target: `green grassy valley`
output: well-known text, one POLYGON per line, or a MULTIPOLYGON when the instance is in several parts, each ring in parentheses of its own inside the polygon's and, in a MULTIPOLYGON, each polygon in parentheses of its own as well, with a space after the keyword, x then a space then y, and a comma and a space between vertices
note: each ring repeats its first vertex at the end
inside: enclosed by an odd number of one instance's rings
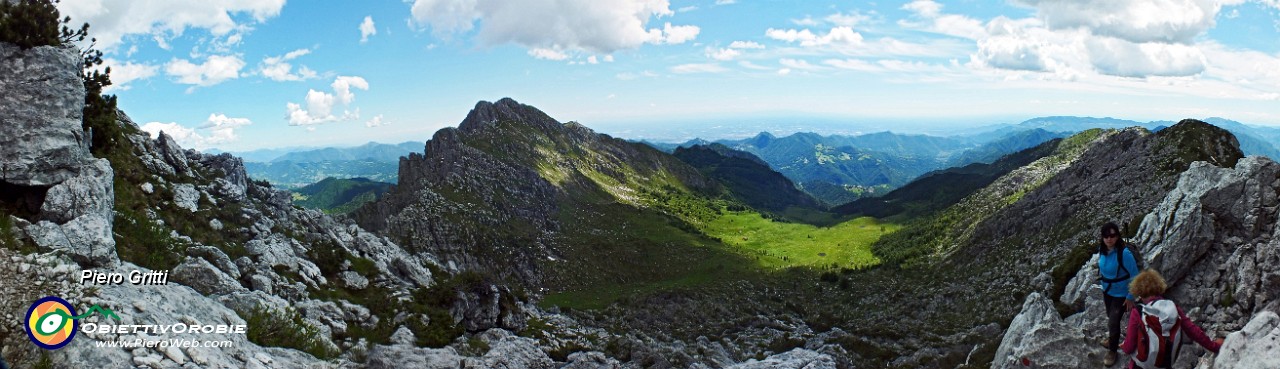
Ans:
MULTIPOLYGON (((624 205, 593 206, 583 214, 575 216, 583 230, 612 226, 613 232, 573 232, 565 247, 574 253, 549 264, 571 263, 575 260, 593 260, 576 266, 554 265, 557 270, 573 270, 572 274, 561 274, 569 282, 561 289, 552 291, 539 304, 545 307, 556 306, 575 309, 601 309, 616 301, 682 289, 713 289, 722 284, 737 281, 763 281, 796 278, 792 271, 803 270, 813 272, 800 274, 802 279, 813 279, 821 272, 858 270, 880 264, 880 260, 872 251, 872 246, 883 236, 899 230, 899 224, 883 223, 871 217, 852 218, 827 227, 774 219, 753 210, 728 210, 742 207, 726 200, 710 200, 689 196, 667 196, 652 199, 654 208, 635 208, 624 205)), ((809 217, 816 218, 815 211, 806 211, 809 217)))
POLYGON ((863 217, 850 220, 828 227, 820 227, 808 224, 782 222, 765 218, 756 212, 743 211, 727 213, 706 225, 704 232, 720 239, 727 246, 756 257, 758 266, 773 269, 796 267, 809 267, 817 269, 859 269, 879 264, 881 260, 871 252, 871 246, 883 235, 894 232, 900 227, 896 224, 882 223, 872 217, 863 217))

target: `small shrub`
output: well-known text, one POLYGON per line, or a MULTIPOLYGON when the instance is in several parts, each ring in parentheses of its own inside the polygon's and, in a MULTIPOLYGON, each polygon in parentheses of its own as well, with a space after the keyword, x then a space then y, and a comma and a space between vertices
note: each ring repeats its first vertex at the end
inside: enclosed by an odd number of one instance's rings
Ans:
POLYGON ((468 338, 460 351, 460 353, 466 356, 482 356, 490 350, 490 345, 483 340, 475 337, 468 338))
POLYGON ((777 337, 768 344, 767 350, 776 353, 786 352, 796 348, 803 347, 805 343, 805 340, 797 337, 777 337))
POLYGON ((258 306, 244 317, 248 328, 247 337, 250 341, 262 346, 291 348, 306 352, 318 358, 325 359, 331 359, 336 357, 339 353, 325 346, 319 338, 320 330, 304 321, 300 313, 291 308, 282 311, 272 310, 262 306, 258 306))
POLYGON ((568 357, 574 353, 581 352, 590 351, 590 349, 574 342, 570 342, 562 346, 557 347, 547 353, 555 362, 568 362, 568 357))
POLYGON ((1224 288, 1223 295, 1220 301, 1220 305, 1225 308, 1233 306, 1235 302, 1234 293, 1234 288, 1229 282, 1224 288))
POLYGON ((0 212, 0 248, 5 248, 25 254, 30 254, 39 251, 33 244, 18 239, 13 233, 11 229, 13 227, 12 220, 8 214, 0 212))
POLYGON ((376 263, 372 260, 360 257, 350 256, 351 266, 352 270, 364 276, 371 276, 377 274, 377 270, 376 263))
POLYGON ((820 280, 824 282, 831 283, 835 283, 839 282, 840 278, 839 274, 832 272, 823 272, 820 276, 820 280))
POLYGON ((421 347, 441 348, 451 343, 456 338, 460 336, 465 332, 462 327, 454 323, 451 315, 446 310, 435 308, 427 310, 426 314, 430 321, 427 325, 423 325, 418 319, 409 319, 407 323, 408 327, 415 333, 416 339, 416 344, 421 347))
POLYGON ((33 369, 53 369, 54 367, 51 357, 46 353, 48 352, 41 351, 40 355, 40 359, 35 363, 32 366, 33 369))

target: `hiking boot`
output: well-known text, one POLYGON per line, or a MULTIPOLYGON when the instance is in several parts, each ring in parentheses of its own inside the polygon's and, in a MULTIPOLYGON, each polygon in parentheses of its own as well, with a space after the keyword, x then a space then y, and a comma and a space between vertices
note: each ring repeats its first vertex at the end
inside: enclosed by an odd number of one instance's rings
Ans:
POLYGON ((1105 356, 1103 362, 1104 366, 1110 367, 1111 366, 1115 364, 1117 355, 1113 350, 1112 352, 1108 352, 1105 356))

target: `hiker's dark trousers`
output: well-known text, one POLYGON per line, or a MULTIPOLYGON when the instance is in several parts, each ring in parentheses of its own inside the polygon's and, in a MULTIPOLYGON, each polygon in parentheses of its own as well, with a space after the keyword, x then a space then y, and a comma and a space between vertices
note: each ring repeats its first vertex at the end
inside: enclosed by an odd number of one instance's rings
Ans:
POLYGON ((1122 297, 1114 297, 1104 293, 1104 300, 1108 317, 1109 341, 1107 349, 1111 352, 1116 351, 1119 345, 1121 319, 1125 312, 1125 303, 1126 298, 1122 297))

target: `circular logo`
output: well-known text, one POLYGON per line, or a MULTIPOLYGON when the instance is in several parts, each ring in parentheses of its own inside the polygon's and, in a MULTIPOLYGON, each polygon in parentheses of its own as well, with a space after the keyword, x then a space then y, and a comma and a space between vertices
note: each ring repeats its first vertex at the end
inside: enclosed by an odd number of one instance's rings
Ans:
POLYGON ((74 337, 78 328, 78 324, 72 317, 76 315, 74 307, 66 301, 60 298, 52 296, 48 296, 38 300, 32 304, 26 315, 27 322, 25 329, 31 341, 42 348, 52 350, 60 348, 68 344, 74 337))

